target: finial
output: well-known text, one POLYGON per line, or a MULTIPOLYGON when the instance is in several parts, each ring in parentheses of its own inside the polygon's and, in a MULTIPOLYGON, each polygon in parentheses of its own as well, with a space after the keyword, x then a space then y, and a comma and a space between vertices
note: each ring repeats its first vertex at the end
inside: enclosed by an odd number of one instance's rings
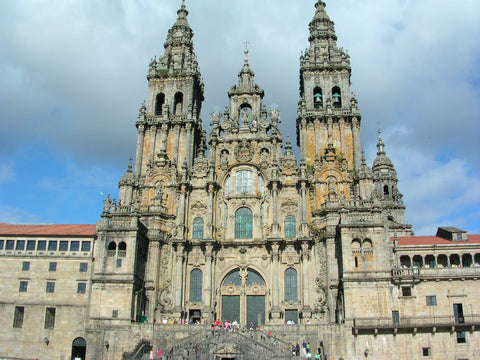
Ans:
POLYGON ((129 160, 128 170, 126 171, 131 172, 132 172, 132 162, 133 160, 131 156, 129 160))
POLYGON ((384 148, 385 146, 382 139, 381 123, 379 121, 378 123, 378 136, 377 151, 377 155, 384 154, 385 154, 385 150, 384 148))
POLYGON ((186 8, 186 4, 185 0, 183 0, 182 3, 182 4, 181 8, 184 9, 186 8))
POLYGON ((244 42, 245 46, 245 51, 244 49, 245 57, 245 64, 248 64, 248 52, 249 54, 248 46, 249 42, 247 41, 244 42))

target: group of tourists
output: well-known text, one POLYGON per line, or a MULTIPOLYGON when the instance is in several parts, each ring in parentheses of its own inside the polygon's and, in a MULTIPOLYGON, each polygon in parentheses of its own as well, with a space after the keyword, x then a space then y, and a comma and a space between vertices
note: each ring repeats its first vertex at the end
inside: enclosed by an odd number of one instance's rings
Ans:
MULTIPOLYGON (((311 348, 311 344, 304 339, 301 346, 299 343, 292 345, 291 351, 291 355, 294 356, 300 356, 300 351, 302 348, 302 353, 303 357, 308 358, 312 358, 311 348)), ((324 352, 323 346, 323 342, 320 342, 320 346, 318 347, 317 352, 318 353, 313 356, 315 359, 327 360, 326 354, 324 352)))

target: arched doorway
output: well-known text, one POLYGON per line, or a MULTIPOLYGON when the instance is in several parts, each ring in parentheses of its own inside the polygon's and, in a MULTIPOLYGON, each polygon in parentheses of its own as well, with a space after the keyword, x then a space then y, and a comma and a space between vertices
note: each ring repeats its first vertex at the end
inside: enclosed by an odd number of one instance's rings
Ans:
POLYGON ((72 345, 72 349, 71 360, 75 360, 79 359, 84 360, 86 359, 86 348, 87 344, 85 339, 81 337, 77 337, 73 342, 72 345))
POLYGON ((222 322, 226 321, 231 322, 236 321, 243 325, 257 327, 265 323, 265 315, 266 311, 265 304, 265 297, 267 290, 264 279, 258 272, 249 268, 247 269, 238 269, 231 272, 226 276, 221 286, 222 322))

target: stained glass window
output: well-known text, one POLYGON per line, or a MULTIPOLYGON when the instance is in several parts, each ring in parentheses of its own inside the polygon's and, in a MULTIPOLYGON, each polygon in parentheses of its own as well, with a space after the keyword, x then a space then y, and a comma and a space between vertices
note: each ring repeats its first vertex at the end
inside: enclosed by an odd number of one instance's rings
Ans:
POLYGON ((292 268, 290 268, 285 271, 285 301, 290 302, 296 302, 298 299, 297 275, 297 271, 292 268))
POLYGON ((253 175, 252 171, 242 170, 244 171, 238 171, 236 174, 236 192, 239 193, 253 193, 253 175))
POLYGON ((193 222, 193 239, 203 239, 204 235, 204 222, 202 218, 195 218, 193 222))
POLYGON ((285 237, 288 238, 292 238, 296 236, 296 221, 294 216, 287 216, 285 219, 285 237))
POLYGON ((251 210, 247 208, 241 208, 236 211, 235 217, 235 239, 250 239, 253 235, 252 231, 253 227, 253 215, 251 210))
POLYGON ((198 269, 194 269, 191 273, 190 278, 190 302, 201 302, 202 300, 202 288, 203 276, 202 271, 198 269))

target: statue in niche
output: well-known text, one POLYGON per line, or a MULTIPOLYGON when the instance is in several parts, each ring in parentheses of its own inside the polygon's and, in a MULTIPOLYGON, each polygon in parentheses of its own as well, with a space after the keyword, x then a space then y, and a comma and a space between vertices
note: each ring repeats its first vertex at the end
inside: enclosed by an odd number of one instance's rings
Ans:
POLYGON ((227 166, 228 164, 228 152, 224 150, 224 151, 221 152, 221 165, 223 165, 227 166))
POLYGON ((250 116, 248 111, 247 108, 243 108, 242 110, 241 117, 242 122, 241 122, 243 126, 248 126, 250 122, 250 116))
POLYGON ((336 192, 335 187, 336 180, 333 176, 329 176, 327 182, 328 180, 328 199, 330 200, 334 200, 336 196, 336 192))

